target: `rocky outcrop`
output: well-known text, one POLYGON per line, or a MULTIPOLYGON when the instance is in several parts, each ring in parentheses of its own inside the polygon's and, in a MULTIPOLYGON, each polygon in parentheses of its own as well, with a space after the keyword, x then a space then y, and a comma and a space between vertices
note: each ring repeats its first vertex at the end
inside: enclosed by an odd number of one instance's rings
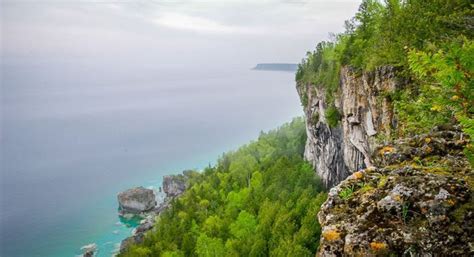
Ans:
POLYGON ((162 186, 160 190, 162 189, 166 196, 163 201, 154 208, 146 213, 146 217, 141 221, 139 226, 134 229, 131 236, 123 240, 120 245, 120 252, 126 251, 131 245, 135 244, 139 244, 143 242, 145 234, 154 227, 156 217, 158 216, 169 207, 173 199, 178 197, 186 191, 187 184, 189 177, 193 175, 194 171, 188 171, 183 171, 183 174, 176 175, 172 175, 164 176, 162 186))
POLYGON ((132 213, 137 214, 149 211, 155 208, 156 204, 155 195, 153 190, 142 187, 137 187, 125 191, 118 194, 119 209, 121 213, 132 213))
POLYGON ((153 213, 149 215, 146 218, 141 221, 139 226, 133 230, 132 235, 133 236, 128 237, 121 242, 120 247, 120 252, 124 251, 132 245, 134 244, 138 244, 142 243, 146 232, 152 229, 154 225, 156 215, 153 213))
POLYGON ((348 176, 349 170, 344 160, 344 136, 342 126, 330 127, 326 119, 326 111, 328 104, 326 101, 326 91, 324 87, 318 87, 310 85, 298 86, 298 91, 302 99, 306 99, 303 103, 306 116, 306 122, 307 138, 304 155, 305 159, 312 163, 314 168, 323 182, 327 187, 331 187, 348 176))
POLYGON ((97 245, 95 243, 91 243, 91 244, 86 245, 82 247, 81 248, 81 249, 83 253, 83 257, 93 257, 97 249, 97 245))
POLYGON ((431 133, 395 141, 390 144, 374 149, 371 159, 373 165, 380 168, 370 167, 354 173, 335 187, 331 189, 327 200, 322 206, 318 216, 322 229, 322 234, 318 256, 472 256, 474 252, 474 174, 462 151, 468 140, 458 129, 452 128, 448 130, 435 129, 431 133))
POLYGON ((337 184, 353 172, 373 165, 370 157, 376 147, 376 136, 382 137, 390 135, 393 129, 397 125, 394 116, 390 96, 401 84, 397 78, 395 69, 391 67, 382 67, 372 72, 358 72, 348 67, 342 67, 339 87, 329 103, 325 85, 298 84, 297 89, 303 104, 306 117, 307 139, 305 150, 305 158, 312 163, 316 171, 325 185, 329 188, 337 184), (337 126, 331 127, 326 116, 326 112, 329 106, 336 106, 341 118, 337 126))
POLYGON ((318 215, 322 230, 318 256, 474 256, 474 174, 462 151, 469 141, 457 126, 434 128, 430 133, 389 142, 398 123, 394 114, 391 97, 405 82, 398 80, 396 70, 390 67, 381 67, 372 72, 358 72, 348 67, 342 67, 339 86, 336 91, 328 94, 326 85, 297 84, 297 89, 303 104, 306 117, 307 140, 304 157, 312 163, 316 171, 330 192, 318 215), (328 116, 328 108, 336 108, 340 115, 328 116), (336 125, 333 118, 340 117, 336 125))
POLYGON ((181 175, 174 175, 164 176, 163 179, 163 191, 166 195, 168 197, 175 197, 180 195, 185 191, 186 187, 186 180, 185 176, 180 174, 181 175))

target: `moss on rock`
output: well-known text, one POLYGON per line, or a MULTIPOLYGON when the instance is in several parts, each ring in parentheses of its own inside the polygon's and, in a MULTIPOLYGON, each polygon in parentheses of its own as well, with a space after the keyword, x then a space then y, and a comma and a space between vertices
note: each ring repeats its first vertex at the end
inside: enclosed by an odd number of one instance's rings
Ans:
POLYGON ((413 255, 470 256, 474 250, 474 200, 472 184, 473 172, 462 151, 463 146, 467 141, 462 142, 463 136, 461 130, 435 130, 428 134, 396 141, 375 151, 374 162, 378 167, 356 172, 332 189, 318 216, 322 229, 328 233, 337 228, 339 238, 335 240, 327 234, 322 236, 318 256, 383 256, 411 254, 413 255), (351 188, 350 198, 344 192, 351 188))

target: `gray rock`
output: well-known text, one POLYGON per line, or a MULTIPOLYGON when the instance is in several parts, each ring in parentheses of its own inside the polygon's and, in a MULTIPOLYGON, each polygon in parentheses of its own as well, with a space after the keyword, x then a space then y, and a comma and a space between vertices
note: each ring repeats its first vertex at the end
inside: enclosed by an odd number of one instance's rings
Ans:
POLYGON ((312 163, 315 170, 322 180, 326 187, 330 188, 343 180, 354 171, 373 166, 371 156, 376 148, 375 135, 389 135, 396 124, 393 109, 387 93, 394 92, 400 83, 395 75, 395 69, 387 66, 379 68, 372 72, 363 72, 362 74, 347 67, 341 68, 340 87, 333 101, 327 103, 325 85, 298 84, 297 89, 301 99, 305 99, 304 111, 306 116, 307 140, 304 153, 305 159, 312 163), (338 125, 333 128, 329 127, 325 116, 326 108, 331 105, 336 106, 342 118, 338 125), (319 117, 315 121, 312 117, 319 117))
POLYGON ((134 244, 138 244, 142 243, 144 238, 144 234, 143 233, 139 233, 139 234, 134 235, 127 238, 123 240, 122 241, 120 245, 120 253, 122 253, 126 251, 130 246, 134 244))
MULTIPOLYGON (((186 182, 188 177, 192 175, 192 171, 184 171, 183 174, 185 175, 171 175, 163 177, 163 183, 161 188, 160 186, 160 191, 162 190, 166 195, 165 199, 158 205, 154 205, 146 210, 147 214, 146 218, 142 220, 139 226, 134 229, 131 236, 121 241, 119 252, 124 253, 132 244, 138 244, 142 242, 146 233, 154 228, 155 218, 168 208, 173 198, 179 197, 186 189, 186 182)), ((139 188, 135 188, 134 192, 138 191, 142 192, 149 189, 139 188)), ((149 201, 148 197, 150 197, 147 192, 146 202, 150 202, 149 201)), ((139 194, 141 197, 143 193, 139 194)), ((124 193, 131 191, 129 190, 124 193)), ((155 197, 153 194, 153 199, 155 197)), ((149 191, 154 192, 150 190, 149 191)), ((119 199, 120 202, 120 196, 119 199)))
POLYGON ((97 249, 97 245, 95 243, 91 243, 91 244, 86 245, 82 247, 81 248, 81 249, 83 253, 83 257, 93 257, 97 249))
POLYGON ((474 227, 474 201, 472 187, 467 181, 472 181, 474 174, 459 144, 468 144, 459 140, 464 137, 456 132, 437 131, 431 133, 398 140, 381 147, 373 161, 384 168, 373 167, 353 174, 331 189, 325 202, 318 213, 322 234, 317 256, 472 256, 474 227), (346 188, 352 188, 351 198, 342 199, 339 194, 346 188), (429 144, 430 149, 421 151, 411 151, 429 144), (409 160, 400 162, 399 156, 404 156, 403 160, 409 160))
POLYGON ((440 188, 440 189, 439 193, 435 196, 435 200, 445 200, 449 198, 450 194, 448 191, 443 188, 440 188))
POLYGON ((132 213, 137 214, 148 211, 152 210, 156 205, 155 195, 153 190, 142 187, 137 187, 125 191, 118 194, 118 198, 119 206, 121 213, 132 213))
POLYGON ((185 176, 181 175, 171 175, 167 176, 163 176, 163 191, 166 195, 168 197, 175 197, 181 195, 186 189, 186 180, 185 176))

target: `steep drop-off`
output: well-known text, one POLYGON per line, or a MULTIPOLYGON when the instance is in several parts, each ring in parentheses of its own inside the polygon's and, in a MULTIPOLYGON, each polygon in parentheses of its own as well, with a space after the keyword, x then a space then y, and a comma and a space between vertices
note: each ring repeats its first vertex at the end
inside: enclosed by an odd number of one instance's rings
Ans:
POLYGON ((322 235, 318 255, 324 256, 472 256, 474 249, 474 206, 472 192, 474 177, 467 161, 462 152, 468 141, 459 128, 435 128, 430 133, 394 141, 389 144, 376 149, 371 159, 376 167, 368 168, 354 173, 345 180, 330 190, 328 199, 323 205, 318 215, 322 230, 322 235))
POLYGON ((388 66, 378 68, 371 72, 358 72, 346 66, 341 68, 338 88, 329 94, 327 85, 297 83, 297 87, 306 115, 307 140, 304 155, 313 165, 315 170, 330 191, 328 198, 317 215, 323 230, 317 256, 471 256, 474 252, 474 198, 473 194, 474 180, 472 169, 463 151, 470 142, 469 136, 457 125, 436 126, 429 133, 397 138, 398 120, 394 110, 393 95, 408 85, 408 81, 399 79, 397 70, 388 66), (337 115, 328 116, 328 108, 336 109, 337 115))
POLYGON ((359 73, 345 66, 341 71, 339 93, 334 98, 333 103, 327 103, 327 93, 324 85, 298 84, 297 89, 304 106, 304 111, 306 115, 307 140, 304 157, 312 163, 316 171, 328 188, 332 187, 344 179, 353 172, 373 165, 370 157, 376 145, 376 140, 377 135, 389 136, 396 124, 389 95, 395 91, 400 82, 396 77, 395 69, 391 67, 382 67, 372 72, 359 73), (340 120, 336 126, 331 126, 326 119, 327 108, 332 105, 336 107, 340 116, 340 120))

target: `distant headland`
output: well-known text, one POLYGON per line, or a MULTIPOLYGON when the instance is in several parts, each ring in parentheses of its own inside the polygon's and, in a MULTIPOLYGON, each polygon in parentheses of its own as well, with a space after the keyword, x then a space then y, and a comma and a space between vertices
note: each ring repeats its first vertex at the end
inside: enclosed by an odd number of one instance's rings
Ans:
POLYGON ((293 72, 297 70, 298 65, 293 63, 259 63, 252 69, 255 70, 259 70, 278 71, 288 71, 293 72))

